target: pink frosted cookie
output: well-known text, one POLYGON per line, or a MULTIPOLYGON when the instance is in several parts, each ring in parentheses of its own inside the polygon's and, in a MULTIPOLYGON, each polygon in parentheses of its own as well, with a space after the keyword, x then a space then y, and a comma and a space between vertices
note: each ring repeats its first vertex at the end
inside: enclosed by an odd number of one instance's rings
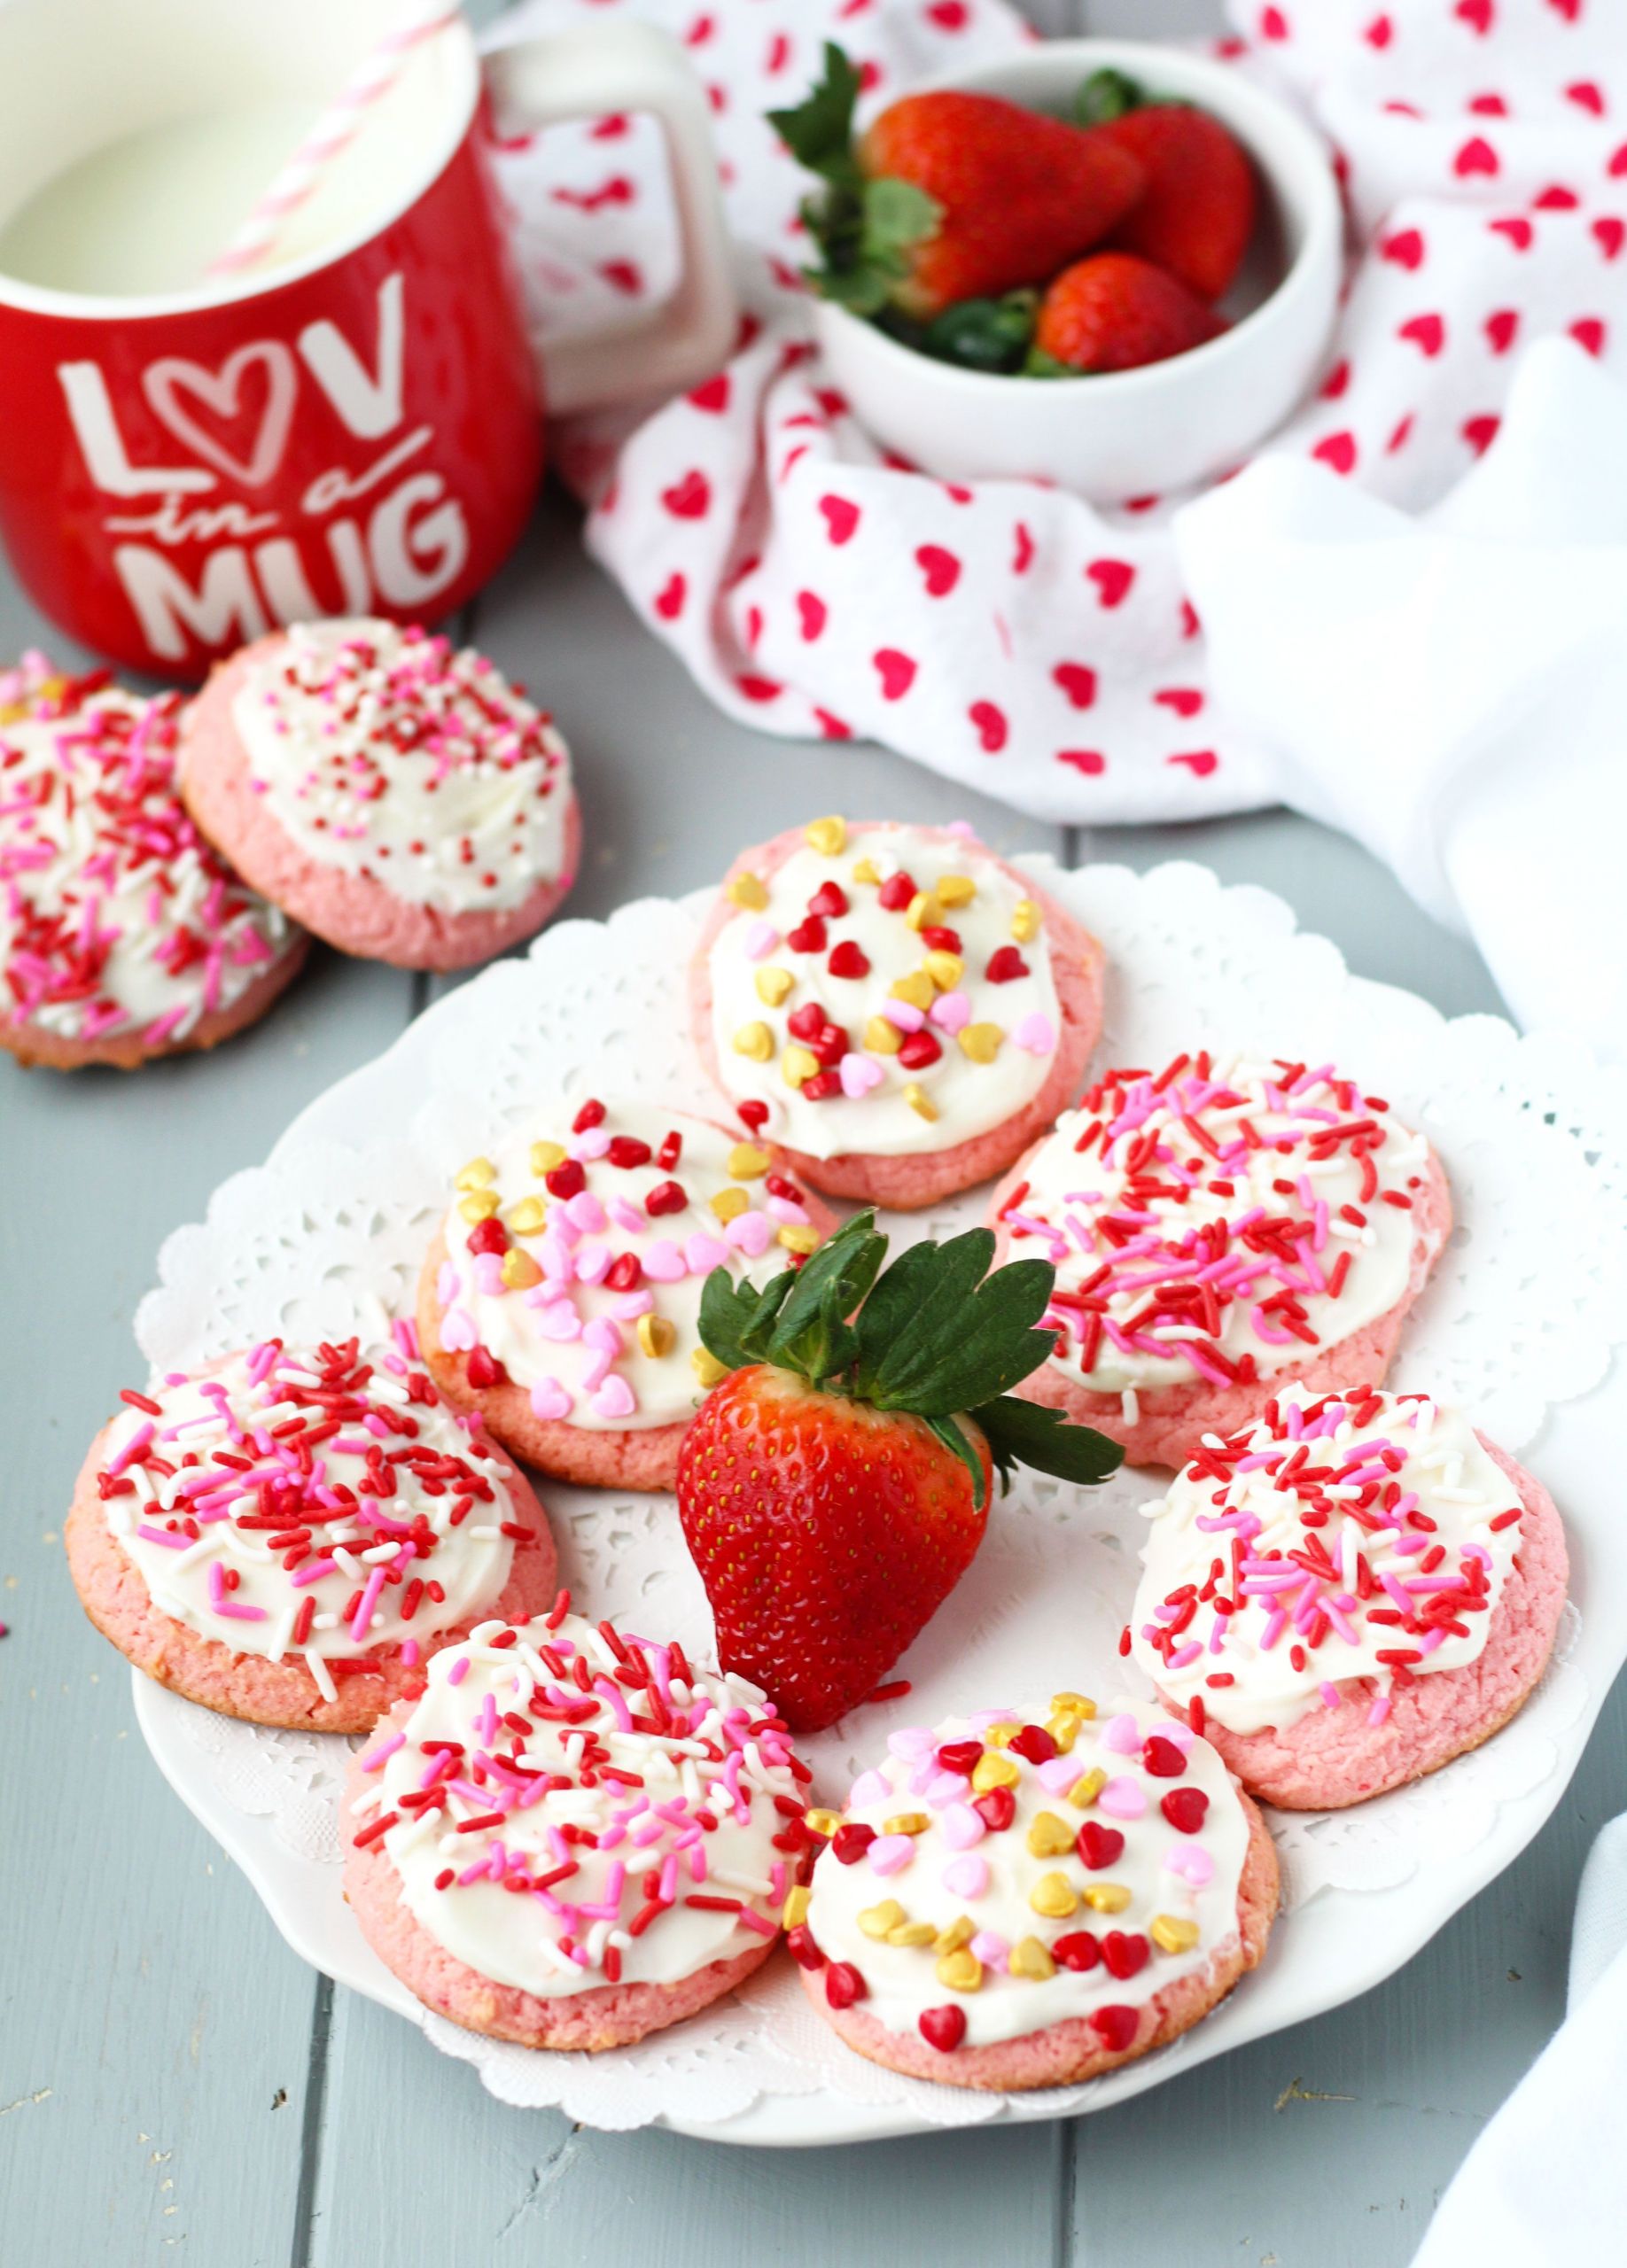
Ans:
POLYGON ((35 655, 0 680, 0 1044, 23 1062, 67 1069, 97 1062, 128 1069, 160 1056, 210 1047, 256 1020, 296 974, 307 940, 230 870, 200 835, 181 804, 174 784, 179 697, 139 698, 108 684, 105 672, 73 680, 35 655))
POLYGON ((1460 1417, 1423 1396, 1358 1388, 1322 1397, 1288 1386, 1256 1421, 1225 1439, 1208 1435, 1166 1497, 1155 1505, 1127 1640, 1167 1702, 1203 1730, 1252 1793, 1276 1805, 1306 1810, 1348 1806, 1426 1775, 1486 1739, 1515 1714, 1540 1677, 1552 1650, 1569 1579, 1563 1527, 1547 1491, 1460 1417))
POLYGON ((575 879, 581 829, 565 746, 551 723, 486 659, 423 631, 367 619, 300 625, 250 646, 216 671, 183 719, 183 791, 198 824, 267 896, 340 950, 405 967, 445 970, 474 964, 533 934, 554 912, 575 879))
POLYGON ((525 1617, 553 1598, 557 1574, 554 1544, 532 1487, 502 1451, 443 1404, 427 1376, 396 1351, 362 1361, 356 1344, 289 1348, 272 1340, 194 1375, 175 1372, 147 1394, 125 1393, 126 1408, 97 1437, 81 1472, 66 1529, 70 1570, 88 1615, 117 1648, 154 1681, 220 1713, 262 1723, 343 1733, 366 1731, 400 1698, 422 1688, 422 1661, 491 1613, 525 1617))
POLYGON ((427 1363, 449 1400, 481 1410, 493 1433, 527 1462, 565 1479, 596 1485, 666 1490, 674 1485, 679 1445, 697 1402, 723 1373, 701 1344, 697 1325, 705 1277, 719 1265, 740 1278, 769 1250, 811 1253, 835 1224, 832 1215, 788 1178, 774 1146, 735 1138, 706 1121, 648 1104, 589 1102, 537 1112, 522 1132, 459 1171, 455 1198, 430 1249, 419 1285, 418 1326, 427 1363))
POLYGON ((828 817, 740 855, 704 926, 690 977, 694 1030, 705 1063, 747 1128, 777 1143, 798 1172, 826 1192, 902 1209, 919 1209, 1003 1170, 1070 1100, 1100 1027, 1103 963, 1102 948, 1071 915, 977 842, 968 827, 933 828, 828 817))
POLYGON ((346 1793, 346 1894, 365 1937, 386 1965, 432 2010, 468 2029, 536 2047, 599 2050, 631 2042, 692 2014, 733 1989, 766 1959, 778 1935, 781 1910, 806 1862, 800 1783, 808 1776, 773 1709, 745 1680, 689 1664, 681 1651, 566 1613, 564 1599, 545 1619, 487 1621, 431 1664, 423 1697, 402 1702, 354 1766, 346 1793))
POLYGON ((1146 1703, 1121 1703, 1102 1718, 1086 1697, 1067 1691, 1055 1696, 1044 1723, 1000 1709, 890 1735, 888 1754, 853 1784, 845 1814, 810 1813, 807 1823, 826 1838, 806 1899, 792 1895, 788 1941, 812 2001, 857 2052, 894 2070, 951 2084, 999 2092, 1076 2084, 1147 2053, 1196 2023, 1262 1956, 1277 1907, 1279 1870, 1262 1818, 1209 1744, 1146 1703))
POLYGON ((1332 1068, 1250 1059, 1213 1059, 1205 1052, 1179 1058, 1155 1077, 1142 1070, 1109 1071, 1018 1165, 990 1208, 1003 1257, 1039 1249, 1058 1270, 1048 1324, 1060 1333, 1053 1357, 1016 1390, 1122 1442, 1130 1464, 1180 1466, 1203 1434, 1244 1425, 1287 1382, 1326 1391, 1356 1378, 1383 1379, 1402 1327, 1452 1230, 1446 1179, 1427 1142, 1332 1068))

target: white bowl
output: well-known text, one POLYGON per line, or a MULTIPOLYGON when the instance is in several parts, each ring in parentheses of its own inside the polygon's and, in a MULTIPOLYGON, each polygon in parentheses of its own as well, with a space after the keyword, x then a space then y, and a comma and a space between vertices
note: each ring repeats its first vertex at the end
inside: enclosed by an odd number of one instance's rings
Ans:
POLYGON ((999 95, 1034 110, 1066 113, 1082 81, 1103 67, 1122 71, 1152 91, 1188 98, 1221 120, 1252 155, 1262 190, 1254 245, 1222 311, 1234 319, 1223 335, 1183 354, 1136 369, 1070 380, 973 372, 921 354, 828 300, 816 301, 816 331, 833 379, 877 442, 942 478, 1039 478, 1104 502, 1170 492, 1235 468, 1304 396, 1331 336, 1341 279, 1343 214, 1326 150, 1296 114, 1224 64, 1169 46, 1091 38, 1042 43, 1008 61, 963 72, 933 83, 999 95))

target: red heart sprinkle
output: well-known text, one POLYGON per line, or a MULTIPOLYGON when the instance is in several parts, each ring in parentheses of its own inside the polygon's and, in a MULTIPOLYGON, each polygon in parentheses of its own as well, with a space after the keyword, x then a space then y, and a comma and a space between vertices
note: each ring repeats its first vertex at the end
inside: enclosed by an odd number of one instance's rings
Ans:
POLYGON ((688 1201, 686 1192, 678 1182, 670 1179, 654 1185, 645 1198, 645 1210, 651 1218, 683 1210, 688 1201))
POLYGON ((1088 2019, 1092 2027, 1109 2052, 1122 2053, 1132 2046, 1139 2031, 1140 2018, 1138 2010, 1115 2003, 1094 2011, 1088 2019))
POLYGON ((1204 1791, 1195 1787, 1187 1786, 1170 1790, 1162 1797, 1160 1807, 1166 1821, 1179 1833, 1188 1835, 1196 1834, 1202 1829, 1211 1799, 1204 1791))
POLYGON ((605 1107, 602 1101, 591 1099, 583 1104, 572 1122, 572 1131, 579 1134, 586 1132, 602 1124, 606 1115, 605 1107))
POLYGON ((467 1355, 466 1371, 469 1385, 479 1390, 507 1382, 508 1374, 504 1366, 483 1346, 478 1345, 467 1355))
POLYGON ((950 2052, 960 2045, 965 2035, 968 2021, 964 2009, 957 2005, 948 2004, 922 2010, 918 2018, 918 2028, 929 2045, 942 2052, 950 2052))
POLYGON ((845 1030, 840 1026, 828 1021, 821 1021, 818 1029, 806 1043, 821 1064, 829 1066, 837 1063, 849 1050, 849 1041, 845 1030))
POLYGON ((1148 1736, 1143 1746, 1142 1759, 1145 1770, 1154 1777, 1180 1778, 1187 1770, 1187 1759, 1180 1747, 1167 1736, 1155 1733, 1148 1736))
POLYGON ((969 1777, 983 1755, 983 1744, 975 1739, 968 1740, 943 1744, 936 1751, 936 1761, 941 1769, 969 1777))
POLYGON ((993 703, 985 700, 971 703, 968 712, 969 720, 977 729, 982 749, 988 754, 999 753, 1005 746, 1008 737, 1008 724, 1004 712, 993 703))
POLYGON ((849 900, 838 884, 828 879, 816 890, 807 903, 807 911, 813 914, 834 918, 845 915, 849 910, 849 900))
POLYGON ((898 1052, 898 1059, 902 1066, 912 1070, 925 1068, 939 1060, 942 1055, 942 1046, 930 1032, 922 1029, 904 1037, 898 1052))
POLYGON ((839 1073, 833 1070, 822 1070, 804 1081, 799 1091, 804 1099, 814 1102, 830 1098, 842 1090, 839 1073))
POLYGON ((928 950, 946 951, 958 955, 963 951, 959 933, 952 928, 933 925, 924 925, 919 933, 922 944, 928 950))
POLYGON ((798 1924, 786 1933, 786 1946, 798 1965, 807 1969, 816 1969, 824 1965, 824 1957, 806 1924, 798 1924))
POLYGON ((787 1019, 788 1028, 792 1037, 806 1041, 817 1037, 826 1021, 825 1013, 817 1002, 808 1002, 790 1013, 787 1019))
POLYGON ((619 1169, 629 1169, 647 1163, 651 1156, 650 1145, 638 1138, 619 1135, 611 1138, 606 1155, 609 1163, 619 1169))
POLYGON ((779 1197, 790 1202, 801 1202, 802 1194, 795 1184, 779 1174, 770 1173, 766 1177, 765 1186, 767 1194, 779 1197))
POLYGON ((767 1123, 769 1113, 767 1104, 759 1101, 745 1101, 737 1106, 736 1115, 752 1131, 760 1131, 767 1123))
POLYGON ((830 542, 838 547, 849 540, 859 525, 860 516, 859 508, 849 500, 828 493, 820 501, 818 508, 826 521, 830 542))
POLYGON ((674 1130, 668 1132, 664 1138, 656 1153, 656 1161, 664 1172, 671 1172, 677 1163, 682 1151, 682 1136, 674 1130))
POLYGON ((1104 1964, 1113 1977, 1120 1981, 1127 1980, 1143 1967, 1149 1957, 1150 1946, 1148 1939, 1140 1933, 1125 1933, 1114 1930, 1107 1932, 1102 1939, 1102 1954, 1104 1964))
POLYGON ((676 483, 661 492, 661 500, 668 513, 676 517, 689 519, 704 517, 711 503, 711 490, 705 475, 697 469, 690 469, 676 483))
POLYGON ((1003 983, 1021 979, 1030 974, 1029 967, 1016 945, 1006 944, 998 948, 991 957, 985 971, 987 981, 995 983, 1003 983))
POLYGON ((509 1249, 510 1240, 508 1231, 500 1219, 494 1216, 478 1223, 468 1237, 468 1250, 476 1254, 502 1254, 509 1249))
POLYGON ((790 951, 798 953, 822 952, 827 948, 828 937, 824 921, 819 916, 811 916, 788 932, 785 941, 790 951))
POLYGON ((917 894, 917 887, 912 877, 906 872, 901 871, 882 881, 878 889, 878 903, 884 910, 898 911, 906 909, 917 894))
POLYGON ((850 979, 861 978, 869 973, 872 964, 857 943, 852 940, 843 940, 831 949, 827 965, 832 977, 850 979))
POLYGON ((1123 1853, 1125 1838, 1120 1830, 1102 1826, 1098 1821, 1086 1820, 1080 1828, 1077 1840, 1077 1846, 1083 1863, 1091 1870, 1100 1870, 1115 1863, 1123 1853))
POLYGON ((1100 1947, 1094 1936, 1089 1930, 1078 1930, 1067 1933, 1054 1941, 1050 1949, 1054 1958, 1064 1967, 1075 1972, 1086 1972, 1096 1966, 1100 1959, 1100 1947))
POLYGON ((1091 563, 1085 571, 1086 577, 1095 585, 1102 607, 1109 610, 1118 607, 1127 596, 1135 579, 1135 568, 1127 563, 1111 559, 1102 559, 1091 563))
POLYGON ((550 1194, 563 1200, 580 1193, 586 1186, 586 1175, 582 1162, 574 1159, 567 1159, 547 1173, 544 1177, 545 1185, 550 1194))
POLYGON ((826 1969, 826 1992, 829 2004, 834 2008, 841 2010, 867 1995, 868 1989, 861 1973, 850 1962, 832 1962, 826 1969))
POLYGON ((638 1285, 642 1275, 642 1265, 637 1255, 630 1251, 619 1255, 606 1272, 603 1281, 608 1288, 620 1292, 631 1291, 638 1285))
POLYGON ((856 1864, 876 1837, 876 1829, 862 1822, 848 1821, 838 1827, 831 1839, 830 1849, 838 1863, 847 1866, 856 1864))
POLYGON ((1007 1744, 1008 1750, 1037 1767, 1051 1759, 1058 1753, 1055 1738, 1047 1730, 1035 1724, 1024 1724, 1007 1744))
POLYGON ((654 610, 659 617, 669 622, 676 619, 682 611, 687 592, 686 577, 681 572, 674 571, 654 600, 654 610))
POLYGON ((972 1807, 984 1821, 986 1827, 993 1832, 1000 1832, 1009 1828, 1016 1815, 1016 1799, 1009 1787, 998 1786, 975 1798, 972 1807))
POLYGON ((917 564, 923 572, 928 596, 943 597, 953 591, 961 573, 961 562, 953 554, 938 545, 926 544, 918 548, 915 555, 917 564))

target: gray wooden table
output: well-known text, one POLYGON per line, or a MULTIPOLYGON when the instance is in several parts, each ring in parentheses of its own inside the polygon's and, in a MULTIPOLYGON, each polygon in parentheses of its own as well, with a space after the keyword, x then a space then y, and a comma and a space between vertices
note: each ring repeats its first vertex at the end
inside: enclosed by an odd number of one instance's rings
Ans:
MULTIPOLYGON (((63 1565, 58 1527, 79 1457, 120 1386, 139 1375, 129 1326, 160 1241, 335 1078, 385 1046, 431 995, 428 982, 324 954, 271 1018, 214 1058, 69 1080, 0 1064, 0 1340, 6 1450, 0 1481, 0 2260, 53 2268, 144 2268, 177 2255, 212 2268, 346 2268, 381 2262, 602 2264, 895 2263, 1090 2264, 1090 2268, 1386 2268, 1408 2259, 1444 2183, 1559 2018, 1575 1883, 1592 1834, 1621 1804, 1627 1755, 1627 1688, 1611 1697, 1571 1790, 1537 1842, 1403 1972, 1366 1998, 1097 2117, 816 2154, 754 2154, 653 2132, 607 2137, 499 2104, 403 2022, 317 1979, 280 1942, 253 1892, 160 1783, 133 1729, 127 1673, 81 1618, 63 1565)), ((1147 864, 1179 854, 1277 890, 1363 973, 1413 987, 1453 1014, 1499 1006, 1478 957, 1434 928, 1361 851, 1287 813, 1091 837, 1022 822, 879 750, 775 743, 721 722, 580 556, 570 510, 556 500, 464 627, 557 707, 577 750, 590 852, 572 910, 602 915, 628 896, 704 883, 733 848, 825 807, 939 819, 967 814, 995 844, 1147 864)), ((1113 30, 1181 28, 1210 15, 1203 0, 1124 0, 1090 13, 1113 30)), ((0 581, 0 654, 48 633, 11 586, 0 581)))

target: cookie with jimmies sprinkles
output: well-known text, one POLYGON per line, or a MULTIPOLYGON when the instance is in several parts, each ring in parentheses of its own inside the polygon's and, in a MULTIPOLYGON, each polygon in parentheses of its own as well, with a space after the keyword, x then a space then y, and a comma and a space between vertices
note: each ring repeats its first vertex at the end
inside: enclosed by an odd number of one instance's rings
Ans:
POLYGON ((357 618, 300 625, 251 645, 220 667, 185 713, 182 727, 182 788, 196 822, 268 897, 341 951, 415 969, 451 970, 483 960, 540 929, 568 892, 580 858, 580 820, 565 746, 550 719, 485 657, 418 628, 357 618))
POLYGON ((1348 1806, 1424 1775, 1489 1737, 1516 1713, 1539 1679, 1552 1651, 1569 1579, 1564 1529, 1547 1490, 1464 1418, 1425 1395, 1355 1387, 1324 1396, 1291 1386, 1272 1398, 1261 1418, 1225 1437, 1207 1434, 1166 1496, 1147 1507, 1150 1523, 1126 1643, 1171 1707, 1200 1727, 1252 1793, 1280 1806, 1316 1809, 1348 1806))
POLYGON ((418 1327, 426 1361, 446 1394, 460 1407, 479 1408, 494 1433, 533 1465, 573 1481, 649 1490, 673 1487, 679 1445, 698 1402, 723 1373, 700 1341, 697 1323, 706 1275, 720 1265, 739 1278, 768 1252, 806 1257, 836 1223, 826 1208, 790 1179, 774 1145, 729 1135, 706 1121, 654 1105, 592 1099, 580 1106, 538 1109, 515 1134, 462 1167, 419 1282, 418 1327))
POLYGON ((209 1048, 257 1020, 297 973, 308 940, 224 864, 188 817, 175 787, 179 697, 141 698, 110 684, 105 672, 71 679, 33 655, 0 680, 0 1044, 24 1063, 67 1069, 97 1063, 128 1069, 161 1056, 209 1048))
POLYGON ((810 1811, 806 1822, 822 1840, 807 1893, 792 1892, 787 1939, 811 2000, 852 2049, 887 2068, 952 2085, 1004 2092, 1078 2083, 1149 2052, 1198 2023, 1262 1957, 1278 1903, 1278 1862, 1260 1814, 1210 1744, 1147 1703, 1121 1703, 1100 1714, 1089 1697, 1068 1689, 1039 1713, 994 1709, 890 1735, 886 1755, 854 1783, 845 1812, 810 1811))
POLYGON ((1205 1432, 1227 1433, 1258 1413, 1274 1390, 1293 1382, 1321 1391, 1385 1375, 1403 1325, 1451 1231, 1452 1213, 1445 1177, 1428 1142, 1335 1067, 1196 1052, 1162 1068, 1109 1070, 1016 1166, 990 1207, 1002 1258, 1042 1254, 1058 1271, 1047 1324, 1059 1333, 1051 1358, 1015 1390, 1123 1443, 1128 1463, 1180 1466, 1205 1432))
POLYGON ((1100 1027, 1104 958, 1101 946, 1070 913, 977 841, 969 827, 931 827, 825 817, 738 857, 706 921, 691 966, 691 1018, 700 1055, 744 1126, 778 1145, 804 1179, 829 1193, 903 1209, 921 1208, 1004 1170, 1074 1097, 1100 1027))
POLYGON ((154 1681, 220 1713, 269 1725, 343 1733, 367 1731, 399 1697, 421 1689, 424 1662, 484 1617, 533 1612, 554 1595, 557 1556, 545 1517, 527 1480, 477 1424, 448 1409, 413 1355, 410 1328, 397 1325, 398 1348, 363 1358, 355 1341, 306 1348, 270 1340, 196 1373, 173 1372, 145 1393, 125 1392, 122 1410, 94 1441, 79 1478, 65 1532, 70 1570, 88 1616, 128 1658, 154 1681))
POLYGON ((806 1864, 810 1838, 802 1821, 807 1773, 770 1705, 745 1680, 689 1662, 681 1649, 571 1614, 564 1596, 545 1618, 488 1620, 430 1665, 424 1693, 399 1705, 353 1767, 345 1797, 346 1894, 369 1944, 428 2008, 471 2030, 532 2047, 596 2050, 629 2043, 694 2013, 738 1985, 768 1956, 806 1864))

